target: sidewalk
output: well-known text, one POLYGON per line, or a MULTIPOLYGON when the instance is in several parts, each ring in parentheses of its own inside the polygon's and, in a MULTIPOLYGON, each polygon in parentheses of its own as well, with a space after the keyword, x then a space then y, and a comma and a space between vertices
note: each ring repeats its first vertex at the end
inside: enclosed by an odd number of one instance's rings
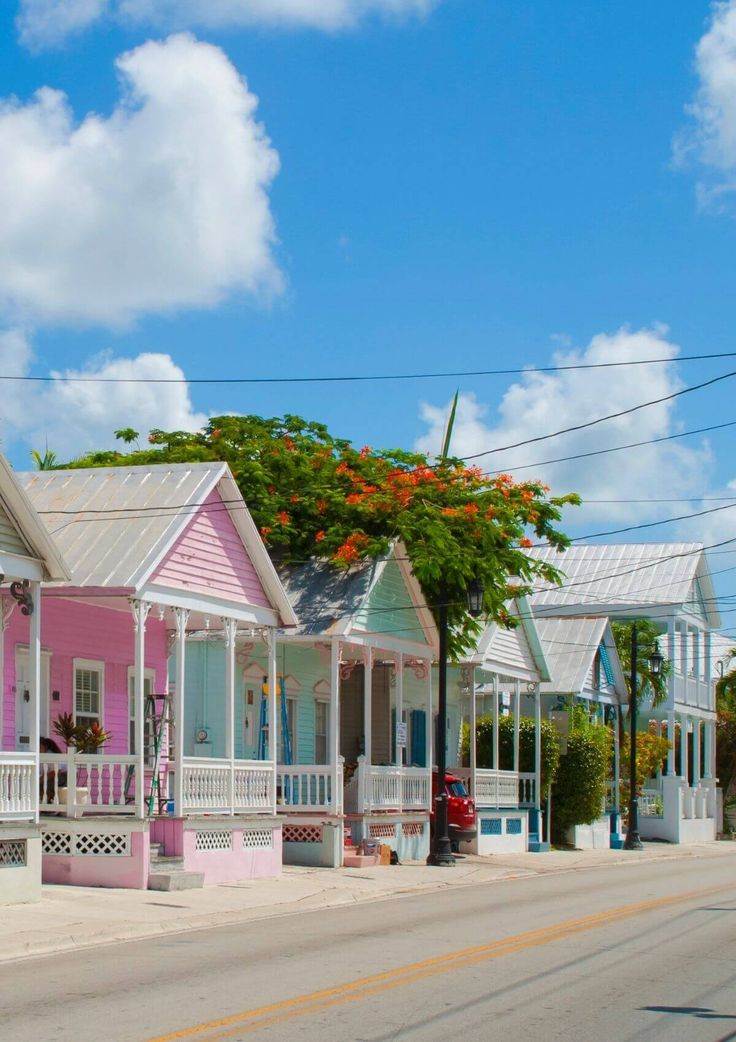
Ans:
POLYGON ((491 857, 464 856, 453 868, 432 868, 418 863, 355 870, 285 867, 282 876, 274 880, 256 880, 173 893, 57 886, 45 886, 41 903, 3 908, 0 917, 0 962, 125 941, 240 923, 303 912, 505 879, 582 870, 627 862, 710 857, 736 857, 736 843, 719 843, 681 847, 647 843, 643 852, 611 851, 555 851, 544 854, 499 855, 491 857))

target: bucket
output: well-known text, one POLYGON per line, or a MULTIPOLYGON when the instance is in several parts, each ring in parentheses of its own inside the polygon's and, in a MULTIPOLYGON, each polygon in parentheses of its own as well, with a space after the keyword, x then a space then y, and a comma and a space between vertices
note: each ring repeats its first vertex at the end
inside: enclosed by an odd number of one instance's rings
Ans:
POLYGON ((361 845, 362 854, 365 856, 375 856, 378 849, 378 845, 376 841, 367 838, 362 840, 361 845))

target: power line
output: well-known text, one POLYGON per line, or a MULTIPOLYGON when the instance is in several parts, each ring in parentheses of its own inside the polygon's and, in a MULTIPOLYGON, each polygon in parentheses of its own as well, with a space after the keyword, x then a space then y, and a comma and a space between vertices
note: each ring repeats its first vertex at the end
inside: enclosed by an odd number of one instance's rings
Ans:
POLYGON ((511 368, 483 370, 407 373, 391 374, 367 374, 320 376, 234 377, 175 378, 119 377, 87 375, 70 376, 52 375, 41 376, 31 375, 0 375, 0 380, 45 383, 92 383, 224 385, 293 384, 377 382, 440 379, 450 379, 551 373, 571 371, 609 369, 657 364, 712 360, 736 357, 736 351, 702 354, 597 363, 579 363, 555 366, 511 368))
POLYGON ((567 427, 554 432, 538 436, 457 458, 466 461, 524 446, 593 427, 607 421, 629 415, 648 407, 670 401, 693 392, 710 386, 736 376, 736 371, 729 372, 661 397, 641 403, 632 407, 599 417, 593 420, 567 427))
MULTIPOLYGON (((533 469, 554 464, 578 460, 660 443, 736 426, 736 420, 724 423, 658 437, 624 445, 614 446, 528 464, 512 465, 505 469, 512 472, 527 469, 533 469)), ((490 476, 501 474, 502 470, 488 472, 490 476)))

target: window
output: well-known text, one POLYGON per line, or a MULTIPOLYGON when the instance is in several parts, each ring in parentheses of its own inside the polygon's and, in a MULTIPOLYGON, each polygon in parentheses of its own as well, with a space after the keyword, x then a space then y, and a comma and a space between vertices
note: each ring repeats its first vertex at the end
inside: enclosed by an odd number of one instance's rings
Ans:
MULTIPOLYGON (((154 725, 148 701, 154 693, 155 674, 153 669, 145 669, 144 674, 144 705, 147 709, 144 722, 144 744, 146 752, 146 761, 149 766, 153 765, 155 755, 154 740, 154 725)), ((128 672, 129 706, 129 754, 136 755, 136 749, 135 734, 136 730, 135 713, 136 708, 135 691, 135 667, 129 667, 128 672)))
POLYGON ((315 764, 325 764, 329 763, 328 748, 329 722, 329 702, 317 700, 315 703, 315 764))
POLYGON ((74 699, 75 719, 77 723, 89 725, 93 723, 102 723, 103 687, 104 667, 103 663, 74 660, 74 699))

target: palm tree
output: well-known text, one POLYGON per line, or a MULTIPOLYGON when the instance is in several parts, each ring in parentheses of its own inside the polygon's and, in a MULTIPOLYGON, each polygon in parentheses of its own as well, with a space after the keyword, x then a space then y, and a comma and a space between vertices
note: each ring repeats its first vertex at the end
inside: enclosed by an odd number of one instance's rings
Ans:
POLYGON ((30 455, 36 467, 39 471, 46 470, 52 470, 56 468, 58 462, 58 458, 55 452, 49 450, 47 446, 43 456, 36 450, 31 450, 30 455))
MULTIPOLYGON (((637 632, 637 644, 639 651, 637 658, 637 699, 639 708, 645 696, 652 694, 652 709, 662 704, 667 700, 667 679, 671 673, 672 665, 669 659, 664 659, 660 673, 656 675, 652 674, 649 664, 649 654, 657 644, 660 634, 655 623, 646 619, 636 620, 637 632)), ((625 676, 630 699, 631 695, 631 647, 633 622, 623 623, 613 622, 612 630, 618 653, 625 676)))

